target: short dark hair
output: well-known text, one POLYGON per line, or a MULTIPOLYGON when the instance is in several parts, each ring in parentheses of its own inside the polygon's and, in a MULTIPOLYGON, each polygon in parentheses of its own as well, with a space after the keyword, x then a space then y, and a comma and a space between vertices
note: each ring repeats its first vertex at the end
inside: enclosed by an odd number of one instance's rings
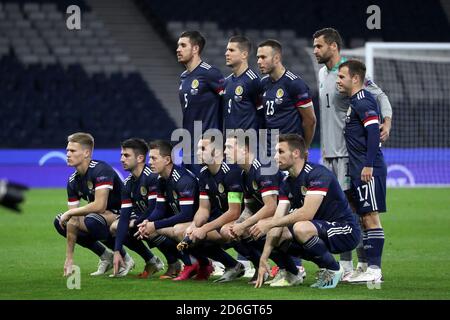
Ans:
POLYGON ((332 28, 324 28, 317 31, 313 34, 313 39, 319 38, 320 36, 324 36, 324 39, 327 44, 330 45, 334 42, 336 43, 339 52, 342 47, 343 43, 343 42, 341 37, 339 33, 336 29, 332 28))
POLYGON ((194 31, 186 31, 182 32, 179 38, 185 37, 189 39, 192 45, 198 45, 199 47, 199 53, 201 53, 204 48, 206 44, 206 41, 203 35, 198 31, 192 30, 194 31))
POLYGON ((235 35, 230 38, 228 42, 236 43, 238 44, 238 48, 242 51, 245 51, 249 53, 250 54, 251 53, 252 45, 250 41, 247 37, 240 35, 235 35))
POLYGON ((307 157, 307 153, 306 144, 302 136, 301 136, 297 134, 290 133, 288 134, 281 134, 279 137, 279 143, 284 142, 288 144, 290 151, 298 150, 300 151, 300 155, 302 159, 306 159, 307 157))
POLYGON ((154 140, 149 143, 149 148, 150 150, 154 149, 158 149, 160 153, 161 156, 171 156, 172 151, 173 147, 170 142, 163 140, 154 140))
POLYGON ((272 48, 275 51, 280 54, 282 54, 282 46, 280 42, 276 40, 272 39, 268 39, 258 44, 258 48, 261 47, 268 46, 272 48))
POLYGON ((122 142, 121 145, 122 148, 128 148, 133 149, 134 153, 137 155, 143 155, 144 157, 145 158, 149 150, 148 146, 144 139, 138 138, 131 138, 122 142))
POLYGON ((358 74, 361 83, 364 82, 365 77, 366 73, 366 67, 364 63, 358 60, 354 59, 351 59, 344 62, 339 66, 339 70, 344 67, 347 67, 349 71, 350 76, 353 77, 358 74))

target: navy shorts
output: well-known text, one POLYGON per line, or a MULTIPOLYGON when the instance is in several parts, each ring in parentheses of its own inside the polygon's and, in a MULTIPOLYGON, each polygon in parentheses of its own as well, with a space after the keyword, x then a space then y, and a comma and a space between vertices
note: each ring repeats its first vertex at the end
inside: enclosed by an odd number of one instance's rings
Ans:
MULTIPOLYGON (((360 240, 361 232, 358 223, 354 222, 330 222, 323 220, 312 220, 311 223, 313 223, 318 232, 318 237, 323 240, 330 252, 334 254, 338 254, 355 249, 360 240)), ((294 255, 310 260, 304 251, 304 250, 300 243, 301 247, 296 249, 292 248, 294 250, 300 250, 294 255)), ((293 225, 287 227, 295 240, 295 233, 294 235, 293 225)))
POLYGON ((313 223, 318 231, 318 235, 320 239, 324 241, 331 253, 336 254, 345 252, 350 251, 356 248, 360 240, 361 232, 359 227, 357 223, 339 222, 330 222, 322 220, 312 220, 311 222, 313 223))
POLYGON ((351 189, 352 201, 356 209, 357 214, 361 215, 372 212, 386 212, 386 176, 373 176, 370 182, 368 183, 363 182, 360 178, 351 178, 351 189))

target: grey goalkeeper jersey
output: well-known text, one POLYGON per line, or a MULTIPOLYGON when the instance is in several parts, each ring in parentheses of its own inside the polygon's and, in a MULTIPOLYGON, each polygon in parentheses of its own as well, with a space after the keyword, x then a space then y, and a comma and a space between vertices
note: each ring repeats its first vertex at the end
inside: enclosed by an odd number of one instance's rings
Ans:
MULTIPOLYGON (((339 65, 345 61, 345 58, 341 58, 341 60, 329 71, 325 65, 320 69, 318 78, 319 82, 320 116, 321 147, 322 157, 326 158, 343 157, 348 157, 348 154, 344 137, 343 132, 345 125, 345 119, 349 104, 349 98, 340 94, 337 88, 336 84, 338 69, 339 65)), ((365 89, 374 95, 380 107, 381 113, 383 118, 388 117, 392 118, 392 109, 389 100, 382 90, 370 79, 365 78, 365 89)))

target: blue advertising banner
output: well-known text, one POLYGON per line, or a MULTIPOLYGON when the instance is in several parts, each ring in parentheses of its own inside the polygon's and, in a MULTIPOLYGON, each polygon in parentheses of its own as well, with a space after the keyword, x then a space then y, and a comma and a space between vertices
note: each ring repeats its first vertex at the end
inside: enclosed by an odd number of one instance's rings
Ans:
MULTIPOLYGON (((391 187, 434 186, 450 186, 450 149, 395 149, 389 148, 383 150, 388 168, 387 184, 391 187)), ((33 150, 10 150, 0 150, 0 179, 6 179, 33 187, 56 188, 65 187, 69 175, 75 170, 66 165, 65 149, 49 150, 45 149, 33 150)), ((120 163, 120 149, 95 149, 93 159, 106 161, 112 165, 119 174, 122 179, 128 176, 128 172, 124 171, 120 163)), ((320 162, 320 149, 310 149, 309 160, 313 162, 320 162)), ((175 159, 178 164, 180 159, 175 159)))

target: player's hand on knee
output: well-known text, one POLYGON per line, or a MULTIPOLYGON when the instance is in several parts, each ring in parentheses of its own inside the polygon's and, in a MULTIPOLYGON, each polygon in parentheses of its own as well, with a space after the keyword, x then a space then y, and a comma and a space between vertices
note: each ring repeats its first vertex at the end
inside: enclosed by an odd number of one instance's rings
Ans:
POLYGON ((224 226, 221 230, 221 233, 227 237, 232 239, 231 230, 231 225, 226 225, 228 226, 224 226))
POLYGON ((250 235, 254 240, 258 239, 264 234, 262 230, 260 229, 259 224, 259 223, 256 224, 249 228, 250 235))
POLYGON ((145 227, 148 221, 146 218, 145 220, 144 220, 139 224, 136 226, 140 229, 141 227, 145 227))
POLYGON ((195 228, 192 232, 189 237, 193 242, 195 242, 199 240, 202 240, 206 238, 206 232, 201 228, 195 228))
POLYGON ((143 222, 138 225, 138 231, 133 235, 136 237, 140 240, 141 240, 147 237, 148 235, 146 233, 146 228, 148 221, 149 220, 144 220, 143 222))
POLYGON ((65 228, 69 219, 70 219, 70 216, 66 213, 68 212, 66 212, 62 214, 60 218, 59 223, 62 228, 65 228))
POLYGON ((192 233, 195 228, 196 228, 194 224, 189 225, 186 229, 185 233, 185 237, 190 236, 191 236, 192 233))
POLYGON ((234 223, 230 228, 230 234, 233 238, 234 239, 238 239, 243 235, 244 231, 244 230, 239 223, 234 223))

